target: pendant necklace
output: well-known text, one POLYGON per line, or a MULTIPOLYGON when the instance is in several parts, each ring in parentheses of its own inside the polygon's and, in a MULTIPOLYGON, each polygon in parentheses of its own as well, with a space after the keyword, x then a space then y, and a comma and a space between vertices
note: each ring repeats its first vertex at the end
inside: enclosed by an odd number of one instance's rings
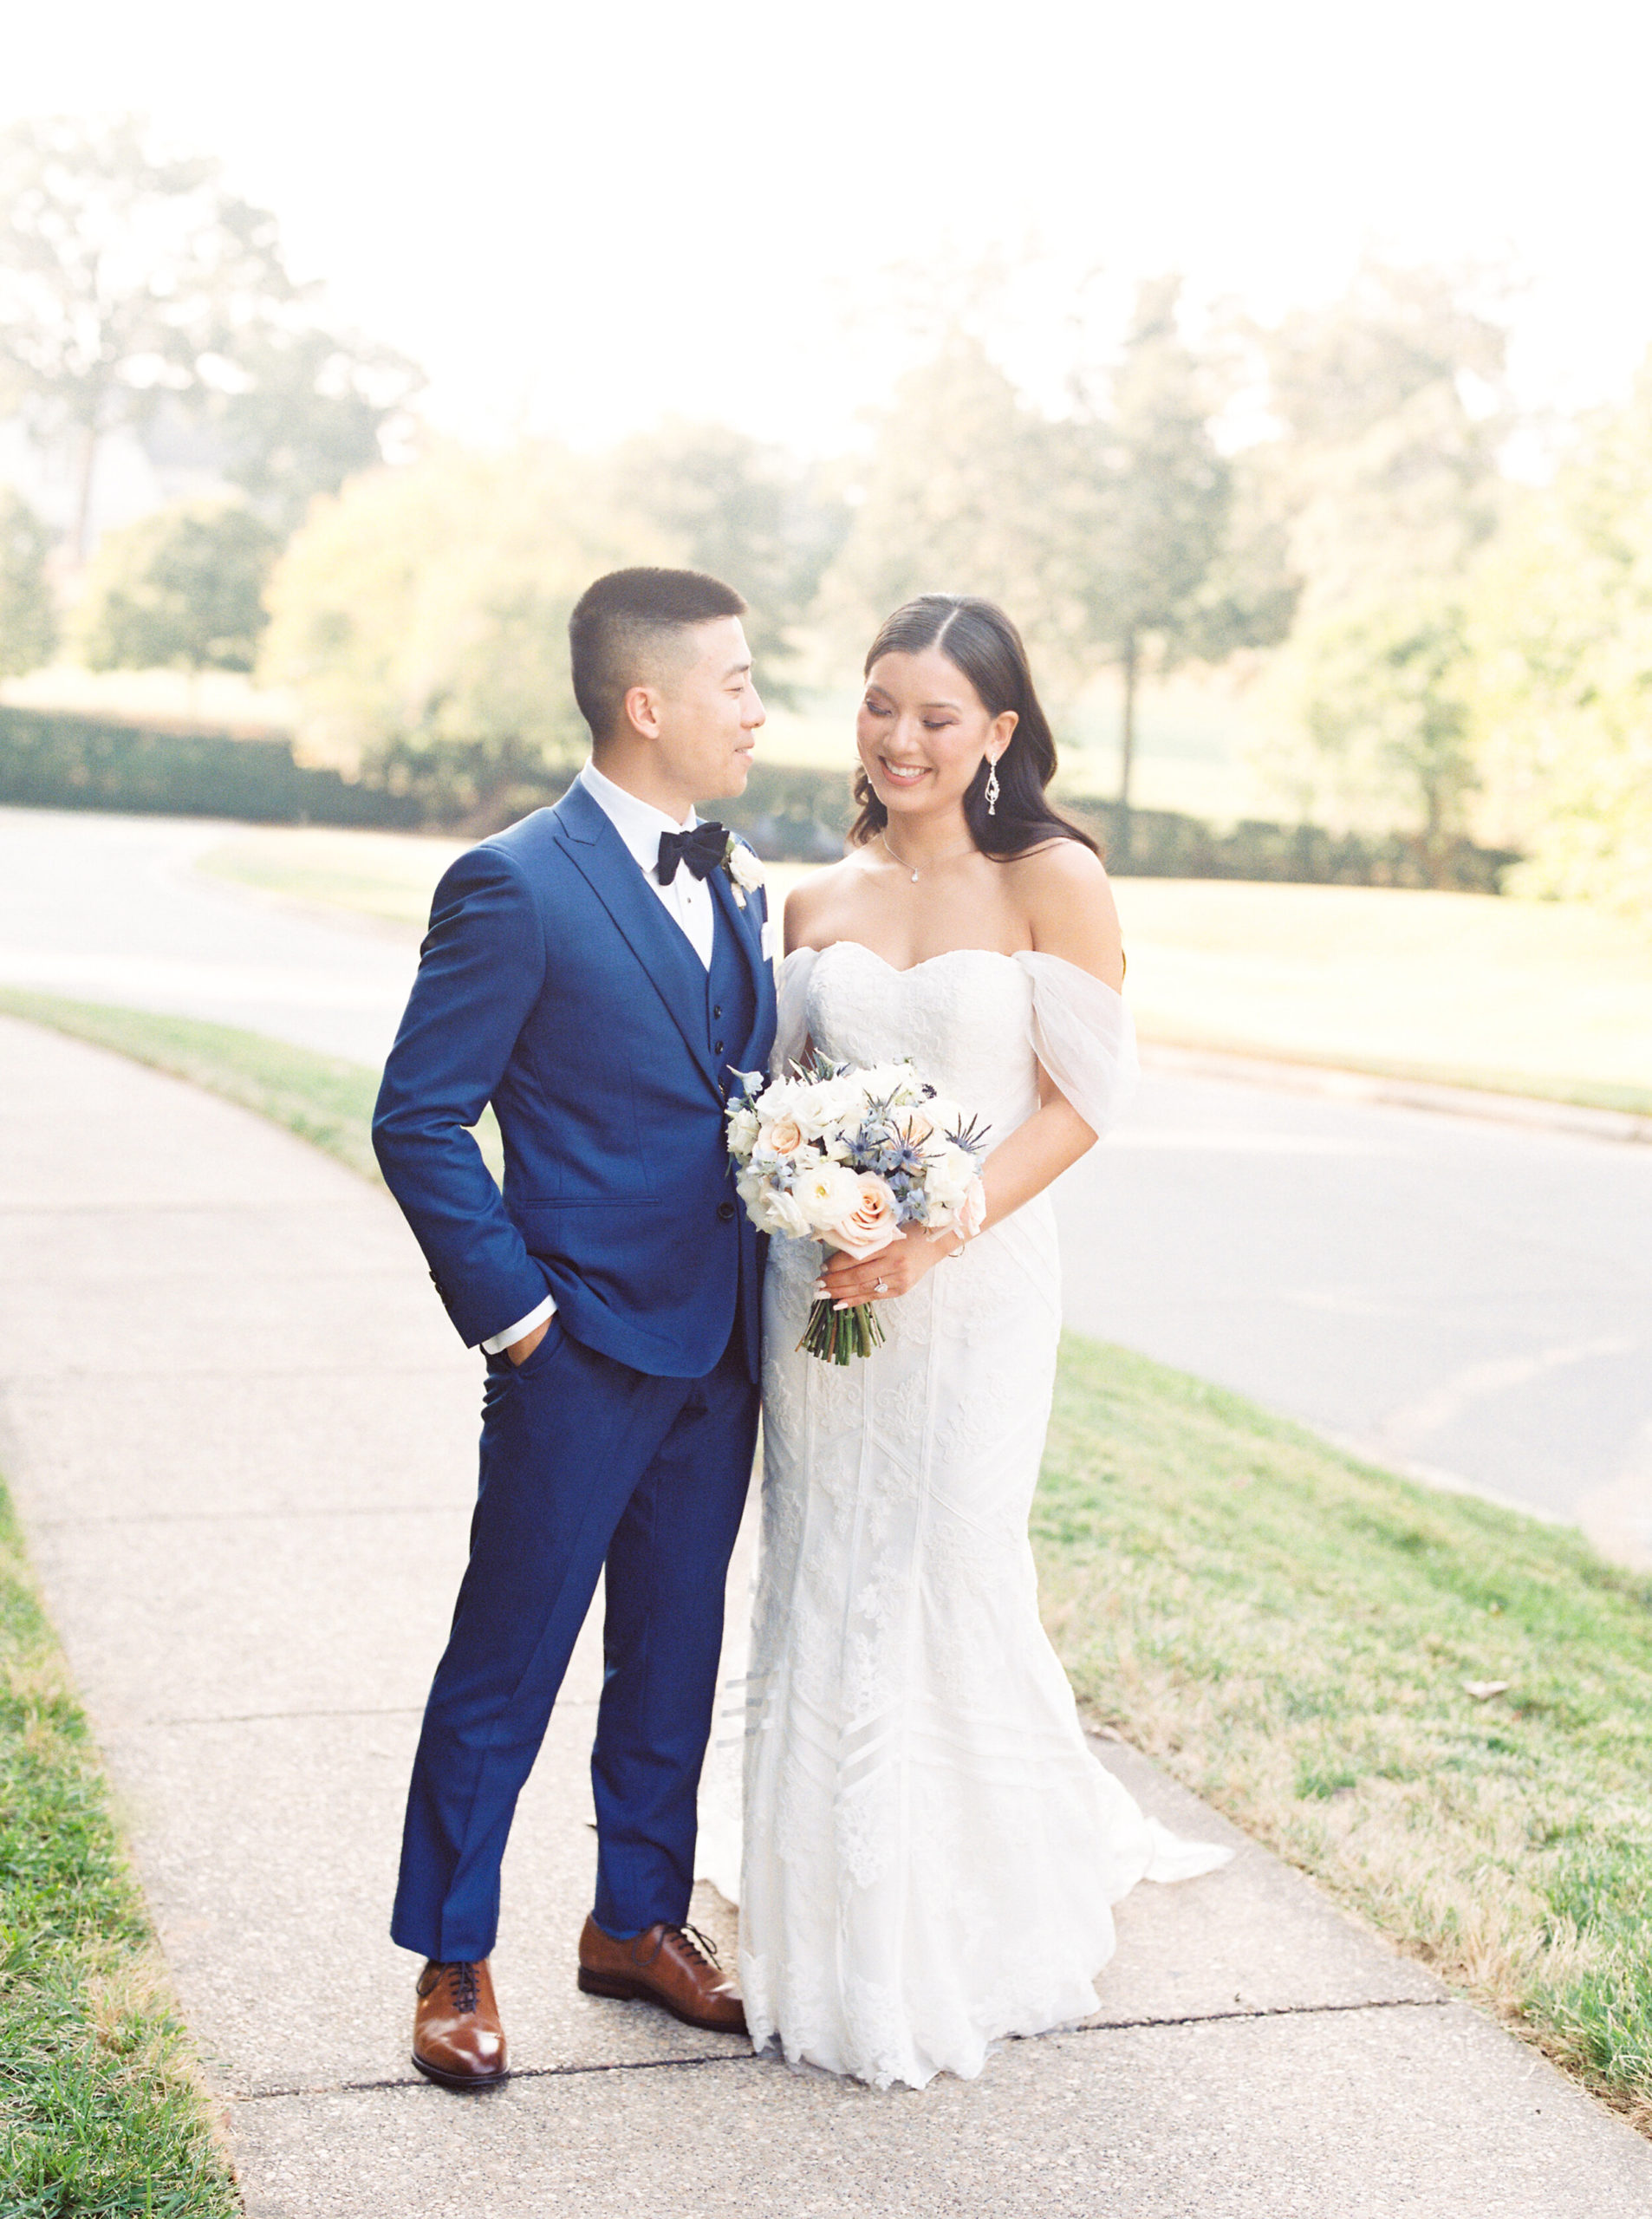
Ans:
MULTIPOLYGON (((881 830, 878 837, 891 859, 901 868, 908 871, 911 882, 918 882, 920 869, 914 867, 893 848, 887 836, 887 831, 881 830)), ((932 870, 940 865, 972 850, 976 844, 972 839, 938 857, 924 867, 932 870)))

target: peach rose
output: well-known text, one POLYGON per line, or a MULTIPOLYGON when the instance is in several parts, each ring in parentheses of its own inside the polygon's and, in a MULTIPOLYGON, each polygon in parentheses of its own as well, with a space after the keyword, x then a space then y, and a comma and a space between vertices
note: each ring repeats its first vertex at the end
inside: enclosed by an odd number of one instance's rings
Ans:
POLYGON ((797 1118, 784 1114, 758 1133, 758 1145, 780 1156, 789 1157, 796 1155, 805 1146, 805 1137, 797 1118))
POLYGON ((854 1174, 855 1199, 853 1206, 829 1230, 826 1237, 833 1246, 861 1262, 887 1247, 899 1232, 898 1209, 894 1194, 886 1181, 873 1173, 854 1174))
POLYGON ((891 1128, 909 1145, 919 1148, 933 1135, 934 1128, 929 1118, 918 1107, 907 1107, 893 1110, 890 1119, 891 1128))
POLYGON ((966 1240, 977 1237, 985 1227, 986 1214, 986 1200, 982 1180, 977 1175, 970 1181, 963 1201, 957 1211, 954 1221, 956 1228, 966 1240))

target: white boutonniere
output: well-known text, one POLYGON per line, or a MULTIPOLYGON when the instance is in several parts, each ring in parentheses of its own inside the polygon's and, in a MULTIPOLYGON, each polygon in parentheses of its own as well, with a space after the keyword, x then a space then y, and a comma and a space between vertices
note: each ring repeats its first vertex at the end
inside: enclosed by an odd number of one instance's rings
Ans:
POLYGON ((729 832, 721 866, 727 874, 738 904, 743 908, 745 905, 747 893, 761 888, 765 882, 765 869, 754 850, 736 834, 729 832))

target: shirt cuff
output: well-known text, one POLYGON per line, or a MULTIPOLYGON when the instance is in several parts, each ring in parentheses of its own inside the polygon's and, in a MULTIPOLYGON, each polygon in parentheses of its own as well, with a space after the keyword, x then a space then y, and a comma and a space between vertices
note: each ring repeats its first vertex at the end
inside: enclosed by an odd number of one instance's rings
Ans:
POLYGON ((538 1306, 522 1318, 499 1333, 483 1341, 480 1345, 483 1354, 491 1355, 502 1352, 533 1331, 542 1322, 554 1315, 556 1305, 553 1298, 548 1296, 538 1306))

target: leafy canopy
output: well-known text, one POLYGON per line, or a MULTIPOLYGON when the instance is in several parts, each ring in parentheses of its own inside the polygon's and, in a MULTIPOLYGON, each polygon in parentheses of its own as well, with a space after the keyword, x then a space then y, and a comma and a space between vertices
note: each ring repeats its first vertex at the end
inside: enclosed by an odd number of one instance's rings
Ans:
POLYGON ((261 597, 281 542, 274 529, 244 506, 224 503, 193 503, 163 509, 104 537, 88 570, 75 628, 81 656, 88 669, 178 667, 250 672, 266 619, 261 597))

